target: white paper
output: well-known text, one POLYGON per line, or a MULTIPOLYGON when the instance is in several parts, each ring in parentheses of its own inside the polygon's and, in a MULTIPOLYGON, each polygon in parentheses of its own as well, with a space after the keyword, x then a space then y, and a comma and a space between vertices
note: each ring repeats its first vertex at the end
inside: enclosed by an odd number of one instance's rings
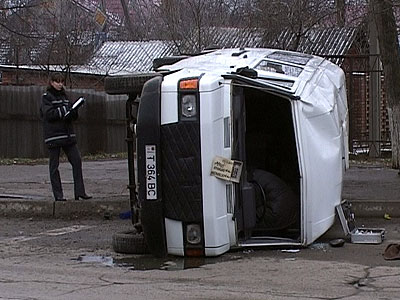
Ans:
POLYGON ((238 183, 240 179, 242 168, 243 163, 239 161, 231 160, 223 157, 217 156, 213 158, 213 161, 211 171, 211 175, 223 180, 230 181, 238 183))
POLYGON ((82 104, 86 101, 85 100, 83 97, 81 97, 73 104, 72 109, 75 109, 82 105, 84 105, 82 104))

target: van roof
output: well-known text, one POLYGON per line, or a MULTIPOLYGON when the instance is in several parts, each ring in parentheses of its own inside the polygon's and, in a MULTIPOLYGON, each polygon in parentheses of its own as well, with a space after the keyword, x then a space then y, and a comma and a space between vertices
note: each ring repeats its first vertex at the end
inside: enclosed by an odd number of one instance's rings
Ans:
POLYGON ((308 81, 313 75, 323 62, 331 66, 333 64, 320 57, 308 54, 277 49, 257 48, 233 48, 231 49, 220 49, 203 54, 182 59, 177 62, 170 65, 160 67, 158 71, 166 70, 170 71, 191 70, 190 74, 212 74, 221 76, 238 73, 238 70, 245 68, 256 71, 259 79, 268 81, 277 86, 278 89, 283 89, 291 93, 295 93, 300 81, 308 81))
POLYGON ((243 67, 256 68, 259 62, 266 59, 268 60, 287 65, 308 66, 314 66, 319 65, 323 59, 319 57, 307 54, 297 52, 287 51, 277 49, 257 48, 234 48, 230 49, 220 49, 196 56, 188 57, 168 66, 164 66, 159 69, 177 70, 185 68, 199 68, 203 70, 218 72, 222 70, 231 71, 243 67))

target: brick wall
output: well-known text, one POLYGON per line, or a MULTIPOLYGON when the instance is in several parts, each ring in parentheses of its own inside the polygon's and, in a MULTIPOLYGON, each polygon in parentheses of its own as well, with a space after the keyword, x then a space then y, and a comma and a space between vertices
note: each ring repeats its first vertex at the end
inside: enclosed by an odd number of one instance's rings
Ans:
POLYGON ((367 79, 365 75, 357 75, 347 76, 347 87, 352 89, 348 91, 348 98, 349 118, 350 140, 359 140, 368 139, 368 124, 367 93, 367 79))

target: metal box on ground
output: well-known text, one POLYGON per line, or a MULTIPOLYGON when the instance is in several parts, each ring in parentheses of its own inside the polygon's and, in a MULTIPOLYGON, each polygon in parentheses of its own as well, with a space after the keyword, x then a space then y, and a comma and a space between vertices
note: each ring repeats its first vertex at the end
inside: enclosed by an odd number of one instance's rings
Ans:
POLYGON ((377 228, 357 227, 355 223, 355 219, 354 214, 351 210, 351 204, 345 200, 341 204, 336 206, 336 210, 341 223, 343 229, 346 236, 350 236, 351 243, 379 244, 383 242, 385 232, 385 228, 377 228))

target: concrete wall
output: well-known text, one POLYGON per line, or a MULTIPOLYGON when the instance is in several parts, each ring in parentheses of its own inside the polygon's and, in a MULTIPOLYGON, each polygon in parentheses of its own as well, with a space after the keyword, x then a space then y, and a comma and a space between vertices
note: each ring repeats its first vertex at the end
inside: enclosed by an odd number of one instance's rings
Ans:
MULTIPOLYGON (((42 123, 40 119, 39 112, 42 94, 45 90, 45 86, 0 86, 0 157, 7 158, 36 158, 47 157, 47 149, 44 144, 42 130, 42 123)), ((110 96, 103 92, 85 89, 78 89, 70 90, 66 89, 70 100, 74 101, 81 96, 85 97, 87 101, 79 111, 79 119, 74 123, 78 141, 78 145, 82 154, 107 153, 117 153, 126 151, 125 134, 125 103, 127 96, 110 96)))

